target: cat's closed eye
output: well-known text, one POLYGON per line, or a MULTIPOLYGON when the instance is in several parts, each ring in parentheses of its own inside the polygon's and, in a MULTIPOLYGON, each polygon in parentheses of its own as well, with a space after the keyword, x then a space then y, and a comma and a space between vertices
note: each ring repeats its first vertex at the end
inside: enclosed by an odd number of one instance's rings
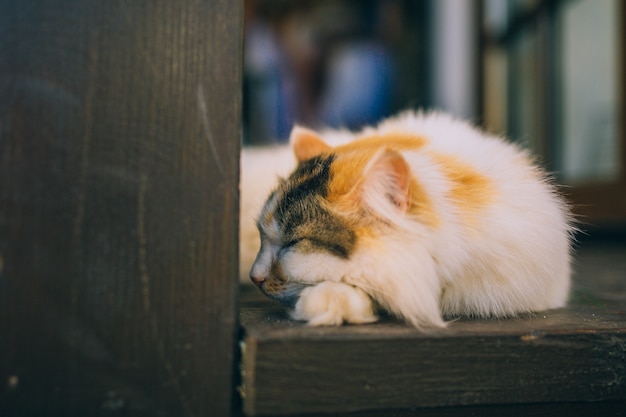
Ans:
POLYGON ((297 238, 296 238, 289 241, 285 244, 283 245, 282 249, 289 249, 299 244, 305 240, 305 238, 301 237, 297 238))
POLYGON ((302 242, 302 239, 297 239, 299 240, 295 240, 288 242, 289 243, 283 245, 279 248, 277 257, 279 260, 283 258, 289 253, 296 251, 297 246, 302 242))

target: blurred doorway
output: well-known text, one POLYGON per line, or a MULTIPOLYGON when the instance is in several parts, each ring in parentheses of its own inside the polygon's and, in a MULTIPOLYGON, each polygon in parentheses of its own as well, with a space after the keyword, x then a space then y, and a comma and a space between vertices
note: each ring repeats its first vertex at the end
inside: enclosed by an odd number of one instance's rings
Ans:
POLYGON ((564 185, 583 223, 604 227, 626 225, 626 160, 624 102, 625 93, 624 64, 626 31, 624 27, 625 4, 620 0, 510 0, 484 0, 482 4, 483 16, 482 54, 484 93, 483 110, 485 125, 491 131, 502 132, 533 150, 564 185))

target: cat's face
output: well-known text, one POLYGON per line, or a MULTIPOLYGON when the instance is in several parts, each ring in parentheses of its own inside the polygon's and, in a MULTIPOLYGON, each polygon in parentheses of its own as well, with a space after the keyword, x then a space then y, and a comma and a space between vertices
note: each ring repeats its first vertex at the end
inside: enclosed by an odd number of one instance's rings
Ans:
POLYGON ((409 171, 399 153, 383 149, 366 149, 357 153, 331 149, 313 132, 296 128, 291 139, 299 164, 295 171, 272 192, 265 204, 257 222, 261 238, 261 247, 250 273, 252 281, 269 297, 293 308, 303 288, 325 281, 350 282, 366 273, 356 259, 362 258, 376 235, 390 226, 385 214, 406 212, 409 204, 409 171))
POLYGON ((301 163, 288 179, 283 181, 267 200, 257 224, 261 237, 261 248, 251 271, 251 278, 267 296, 292 307, 298 299, 300 291, 308 286, 324 281, 339 281, 356 246, 357 236, 346 220, 334 213, 327 199, 333 155, 315 157, 301 163))

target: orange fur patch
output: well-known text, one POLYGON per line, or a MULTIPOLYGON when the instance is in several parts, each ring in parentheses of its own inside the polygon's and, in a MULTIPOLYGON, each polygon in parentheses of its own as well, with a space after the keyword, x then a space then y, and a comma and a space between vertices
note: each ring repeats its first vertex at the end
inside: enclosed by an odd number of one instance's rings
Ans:
POLYGON ((369 150, 372 154, 381 148, 386 147, 397 151, 416 150, 421 148, 429 142, 424 137, 417 135, 401 132, 393 132, 395 133, 380 134, 376 134, 359 138, 354 141, 348 143, 337 147, 334 150, 340 152, 354 150, 369 150))
MULTIPOLYGON (((351 194, 362 179, 362 174, 365 168, 376 152, 385 147, 397 151, 418 150, 428 143, 424 137, 403 133, 391 133, 391 134, 367 136, 344 145, 338 146, 331 151, 336 157, 331 167, 333 173, 329 188, 328 200, 337 204, 340 210, 350 212, 356 211, 359 203, 358 196, 351 194)), ((440 223, 427 193, 415 178, 411 178, 409 185, 410 205, 406 211, 426 224, 434 227, 440 223)), ((368 235, 369 231, 355 231, 360 235, 368 235)))
POLYGON ((452 184, 449 197, 459 209, 461 215, 472 215, 477 211, 492 202, 494 195, 494 185, 488 178, 478 172, 470 166, 464 163, 453 156, 440 154, 433 154, 433 159, 441 168, 445 176, 450 180, 452 184))
POLYGON ((329 186, 329 199, 332 200, 349 192, 357 183, 366 165, 377 151, 384 147, 398 151, 411 150, 416 150, 426 145, 427 141, 423 137, 419 136, 402 133, 395 133, 383 135, 374 135, 361 138, 349 143, 334 148, 331 152, 337 156, 332 166, 333 172, 332 180, 329 186), (336 175, 339 171, 342 175, 336 175))

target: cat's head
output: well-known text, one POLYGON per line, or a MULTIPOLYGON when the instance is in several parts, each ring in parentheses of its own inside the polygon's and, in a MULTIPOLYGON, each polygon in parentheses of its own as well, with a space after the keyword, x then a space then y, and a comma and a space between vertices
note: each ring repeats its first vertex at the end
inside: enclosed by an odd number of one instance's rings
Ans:
POLYGON ((398 151, 384 145, 380 138, 357 141, 333 148, 324 142, 316 132, 297 127, 292 132, 290 140, 299 165, 288 178, 282 179, 265 203, 257 222, 261 237, 261 247, 250 273, 252 281, 268 296, 289 306, 294 306, 302 289, 323 281, 355 283, 367 292, 367 274, 376 275, 363 260, 368 258, 368 251, 382 250, 379 236, 389 234, 411 208, 415 185, 406 162, 398 151))

